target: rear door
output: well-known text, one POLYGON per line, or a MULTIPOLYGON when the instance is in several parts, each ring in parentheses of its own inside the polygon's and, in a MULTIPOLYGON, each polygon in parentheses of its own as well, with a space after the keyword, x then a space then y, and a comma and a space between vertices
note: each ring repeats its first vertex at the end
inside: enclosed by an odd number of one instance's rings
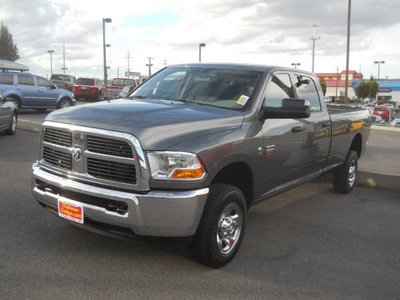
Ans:
POLYGON ((325 105, 321 105, 324 98, 318 81, 315 77, 299 73, 293 73, 292 77, 297 98, 308 100, 311 106, 311 114, 310 118, 302 119, 305 137, 305 139, 301 148, 302 153, 302 172, 303 176, 314 175, 320 173, 325 163, 329 152, 331 140, 331 120, 325 105))

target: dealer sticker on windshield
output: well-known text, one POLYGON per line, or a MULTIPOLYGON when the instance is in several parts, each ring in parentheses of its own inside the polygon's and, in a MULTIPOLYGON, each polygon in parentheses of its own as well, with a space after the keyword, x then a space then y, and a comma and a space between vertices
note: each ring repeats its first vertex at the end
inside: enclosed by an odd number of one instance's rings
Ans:
POLYGON ((242 94, 236 103, 241 105, 244 106, 247 102, 249 98, 248 96, 243 95, 242 94))
POLYGON ((78 223, 83 224, 84 222, 84 212, 83 207, 81 204, 67 200, 68 199, 59 199, 58 202, 58 214, 59 216, 78 223))

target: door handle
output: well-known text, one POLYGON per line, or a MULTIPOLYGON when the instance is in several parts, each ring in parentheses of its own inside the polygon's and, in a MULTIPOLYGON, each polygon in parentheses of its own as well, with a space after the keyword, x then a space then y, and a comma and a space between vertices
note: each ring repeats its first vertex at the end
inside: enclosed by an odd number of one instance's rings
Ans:
POLYGON ((292 132, 295 132, 293 133, 298 132, 299 132, 303 131, 303 127, 301 126, 294 126, 296 127, 292 127, 292 132))
POLYGON ((330 127, 331 125, 330 121, 326 121, 322 122, 322 127, 330 127))

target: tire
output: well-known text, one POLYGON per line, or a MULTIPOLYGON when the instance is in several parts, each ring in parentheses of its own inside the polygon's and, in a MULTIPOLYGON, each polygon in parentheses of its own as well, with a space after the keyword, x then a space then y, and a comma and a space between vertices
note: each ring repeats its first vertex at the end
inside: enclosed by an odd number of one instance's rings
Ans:
POLYGON ((58 102, 57 109, 59 109, 69 107, 73 104, 72 103, 68 98, 62 98, 59 103, 58 102))
POLYGON ((5 134, 10 135, 14 135, 16 133, 17 129, 17 116, 15 112, 12 116, 9 128, 5 131, 5 134))
POLYGON ((198 229, 193 239, 189 244, 189 248, 194 258, 198 263, 215 268, 222 267, 233 259, 240 247, 244 235, 247 207, 244 195, 239 189, 233 186, 225 184, 215 184, 210 187, 210 192, 198 229))
POLYGON ((334 171, 333 178, 333 187, 335 192, 343 194, 347 194, 351 192, 351 191, 355 185, 357 177, 358 167, 358 156, 356 152, 351 149, 348 153, 346 158, 343 164, 334 171))

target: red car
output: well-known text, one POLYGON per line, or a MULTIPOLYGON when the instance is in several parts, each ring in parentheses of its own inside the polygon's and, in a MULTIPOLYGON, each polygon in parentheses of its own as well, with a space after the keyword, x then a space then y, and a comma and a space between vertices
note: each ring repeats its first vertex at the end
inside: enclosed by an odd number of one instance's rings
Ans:
POLYGON ((102 80, 97 78, 78 78, 78 79, 74 85, 74 89, 73 91, 75 99, 77 100, 80 98, 90 99, 97 100, 104 96, 104 88, 105 88, 102 80))
POLYGON ((393 110, 390 108, 386 106, 376 106, 373 111, 373 114, 376 115, 383 117, 381 118, 387 121, 389 120, 389 117, 392 113, 393 115, 393 110))

